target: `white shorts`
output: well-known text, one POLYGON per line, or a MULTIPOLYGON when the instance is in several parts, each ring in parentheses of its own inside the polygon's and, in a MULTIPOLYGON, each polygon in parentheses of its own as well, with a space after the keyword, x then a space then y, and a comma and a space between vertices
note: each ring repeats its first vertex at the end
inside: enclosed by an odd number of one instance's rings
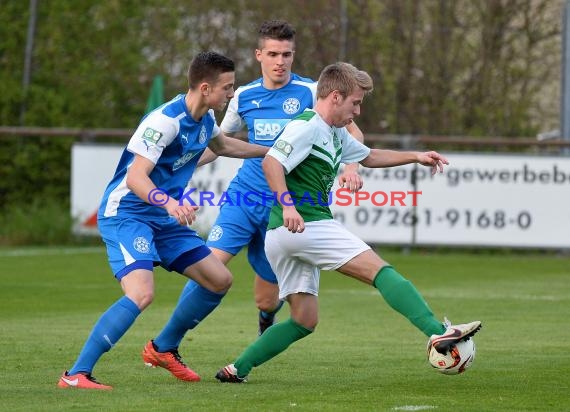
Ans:
POLYGON ((265 251, 270 264, 277 277, 279 288, 279 298, 283 299, 291 294, 300 293, 306 293, 318 296, 320 269, 329 270, 336 270, 352 259, 370 248, 367 244, 350 232, 339 222, 333 219, 305 223, 305 230, 301 233, 291 233, 283 226, 267 231, 265 242, 265 251))

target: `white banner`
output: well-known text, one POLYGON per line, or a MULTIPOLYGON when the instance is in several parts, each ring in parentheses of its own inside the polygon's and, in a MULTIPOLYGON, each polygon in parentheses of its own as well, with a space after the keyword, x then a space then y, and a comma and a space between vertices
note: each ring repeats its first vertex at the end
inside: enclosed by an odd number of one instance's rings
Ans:
POLYGON ((85 144, 77 143, 72 146, 71 171, 71 214, 74 221, 74 232, 80 234, 98 234, 96 223, 96 216, 99 205, 106 187, 112 178, 119 161, 123 147, 115 145, 93 144, 85 144))
MULTIPOLYGON (((429 168, 413 165, 384 169, 360 169, 365 182, 362 192, 354 196, 334 188, 331 207, 336 217, 350 230, 369 243, 389 244, 446 245, 570 248, 570 159, 561 157, 478 154, 446 154, 451 163, 444 173, 431 176, 429 168)), ((72 214, 78 221, 77 230, 83 233, 96 231, 93 220, 104 190, 112 176, 123 148, 122 146, 76 144, 72 152, 72 214)), ((220 158, 214 162, 197 170, 190 184, 196 190, 192 197, 196 202, 198 193, 210 192, 214 205, 204 204, 199 212, 196 230, 207 234, 219 211, 218 204, 225 190, 241 164, 239 159, 220 158)))
POLYGON ((419 202, 417 244, 438 244, 533 247, 553 247, 570 248, 570 159, 561 157, 516 156, 500 155, 475 155, 458 154, 450 156, 450 167, 443 175, 420 182, 424 194, 419 202))
MULTIPOLYGON (((106 187, 112 178, 123 150, 125 146, 115 145, 91 144, 75 144, 72 148, 71 207, 71 213, 76 223, 73 231, 82 234, 98 234, 96 223, 96 216, 99 205, 106 187)), ((195 195, 204 192, 213 192, 215 205, 241 165, 242 160, 222 157, 212 163, 197 169, 191 182, 191 187, 197 188, 196 192, 190 197, 199 205, 199 198, 195 195)), ((206 203, 198 212, 198 218, 193 227, 200 233, 207 234, 215 220, 220 208, 216 206, 210 206, 206 203)))

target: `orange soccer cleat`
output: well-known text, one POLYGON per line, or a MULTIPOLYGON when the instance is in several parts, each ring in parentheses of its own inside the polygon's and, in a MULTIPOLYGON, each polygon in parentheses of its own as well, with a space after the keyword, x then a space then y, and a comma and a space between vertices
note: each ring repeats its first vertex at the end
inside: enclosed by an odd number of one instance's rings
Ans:
POLYGON ((57 385, 60 388, 71 388, 86 389, 107 390, 111 390, 112 386, 105 385, 100 383, 90 374, 78 373, 70 376, 66 370, 60 378, 57 385))
POLYGON ((145 346, 142 352, 142 357, 145 365, 152 367, 156 367, 158 366, 167 369, 172 375, 181 380, 186 381, 198 382, 201 378, 183 362, 177 350, 172 350, 165 352, 158 352, 155 347, 153 342, 151 339, 145 346))

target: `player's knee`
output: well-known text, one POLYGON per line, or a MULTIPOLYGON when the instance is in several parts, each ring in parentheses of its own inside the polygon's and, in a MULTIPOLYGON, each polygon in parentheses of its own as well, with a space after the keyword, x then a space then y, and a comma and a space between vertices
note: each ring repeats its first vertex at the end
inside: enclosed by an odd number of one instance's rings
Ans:
POLYGON ((311 331, 311 333, 315 331, 316 327, 317 327, 318 321, 314 321, 316 322, 310 322, 303 325, 307 330, 311 331))
POLYGON ((313 321, 309 321, 302 323, 300 323, 303 327, 311 331, 314 331, 316 328, 318 323, 318 319, 314 319, 313 321))
POLYGON ((278 298, 277 298, 273 296, 260 296, 256 295, 255 299, 258 310, 263 311, 269 313, 274 312, 278 307, 280 302, 279 302, 278 298))
POLYGON ((304 316, 299 319, 294 319, 296 323, 311 331, 315 330, 319 320, 317 315, 312 315, 314 316, 304 316))
POLYGON ((145 309, 147 307, 153 302, 154 298, 154 292, 153 290, 150 290, 146 291, 141 291, 134 296, 129 296, 131 300, 135 301, 134 302, 141 311, 145 309))
POLYGON ((147 307, 152 303, 154 299, 154 295, 152 294, 150 295, 145 295, 142 300, 141 305, 140 307, 141 311, 145 309, 147 307))
POLYGON ((231 287, 233 282, 233 278, 230 272, 226 271, 225 273, 222 273, 214 279, 212 279, 211 290, 216 293, 224 293, 228 291, 231 287))

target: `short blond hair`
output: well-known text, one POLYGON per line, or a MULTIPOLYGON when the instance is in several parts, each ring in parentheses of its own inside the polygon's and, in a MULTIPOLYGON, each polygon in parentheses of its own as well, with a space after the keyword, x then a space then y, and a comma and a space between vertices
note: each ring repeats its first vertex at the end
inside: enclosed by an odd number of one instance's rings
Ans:
POLYGON ((373 90, 373 81, 367 72, 358 69, 350 63, 342 62, 338 62, 327 66, 323 69, 318 79, 317 94, 317 98, 326 98, 332 91, 336 90, 344 97, 346 97, 359 88, 365 91, 366 95, 373 90))

